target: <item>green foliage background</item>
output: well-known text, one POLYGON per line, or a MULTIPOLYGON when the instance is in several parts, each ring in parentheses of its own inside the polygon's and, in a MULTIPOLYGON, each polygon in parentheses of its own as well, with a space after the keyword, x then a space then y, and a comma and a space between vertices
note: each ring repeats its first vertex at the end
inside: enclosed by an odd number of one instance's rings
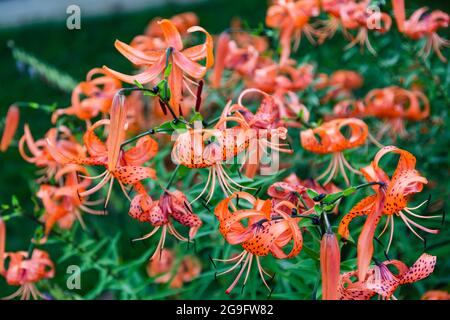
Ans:
MULTIPOLYGON (((84 216, 89 230, 84 233, 79 227, 67 232, 55 232, 45 247, 57 265, 57 276, 50 281, 44 282, 40 288, 56 298, 65 299, 119 298, 154 299, 182 298, 189 299, 211 299, 228 298, 224 291, 234 277, 230 275, 215 280, 214 273, 223 267, 219 264, 216 271, 208 257, 223 258, 238 250, 227 245, 219 234, 215 217, 200 205, 195 208, 205 223, 198 235, 195 248, 170 240, 166 245, 175 249, 180 259, 186 252, 198 255, 203 264, 203 272, 199 278, 177 290, 156 284, 146 275, 145 266, 157 243, 157 238, 131 244, 130 240, 148 232, 152 227, 135 222, 127 216, 128 202, 117 189, 107 217, 84 216), (82 272, 82 290, 66 290, 66 267, 72 264, 80 265, 82 272)), ((107 65, 117 70, 132 71, 132 65, 113 48, 115 38, 128 42, 136 35, 142 33, 149 20, 155 16, 168 17, 187 10, 197 12, 200 24, 214 35, 228 27, 232 16, 244 18, 252 28, 265 20, 266 1, 250 0, 231 1, 219 0, 187 6, 173 6, 124 15, 82 19, 82 30, 68 31, 64 22, 41 24, 0 31, 0 116, 4 116, 7 108, 13 101, 32 101, 64 107, 70 105, 70 94, 61 91, 25 71, 20 72, 6 44, 8 40, 14 40, 15 44, 68 74, 79 82, 91 68, 107 65)), ((416 76, 424 86, 426 95, 430 98, 432 116, 426 121, 407 125, 407 131, 412 134, 409 139, 396 141, 396 145, 413 153, 417 158, 417 167, 431 183, 413 200, 416 204, 432 195, 432 203, 444 201, 444 209, 449 210, 449 148, 450 136, 448 125, 450 67, 433 56, 424 64, 417 57, 418 45, 401 37, 394 28, 382 37, 370 36, 378 54, 378 58, 354 48, 344 52, 345 41, 340 33, 320 47, 313 47, 303 40, 297 54, 299 62, 313 62, 320 72, 330 73, 338 69, 351 69, 359 72, 365 77, 365 84, 356 94, 362 98, 370 89, 392 85, 408 86, 416 76)), ((318 244, 305 234, 305 249, 295 259, 279 261, 269 257, 261 259, 265 268, 276 273, 272 298, 289 299, 311 299, 319 283, 318 244)), ((32 217, 39 203, 34 197, 36 186, 33 181, 35 168, 21 159, 14 145, 7 153, 0 155, 0 203, 11 206, 13 194, 18 198, 17 209, 32 217)), ((398 298, 416 299, 427 290, 434 289, 450 290, 450 247, 448 223, 444 223, 440 235, 427 237, 427 252, 439 256, 434 276, 416 284, 403 287, 397 294, 398 298)), ((398 222, 390 256, 412 264, 424 249, 423 244, 398 222)), ((29 218, 21 217, 8 222, 7 251, 26 250, 37 224, 29 218)), ((326 160, 296 148, 295 159, 287 159, 294 166, 289 170, 304 178, 317 176, 326 160)), ((36 111, 28 110, 22 113, 21 124, 28 122, 35 137, 40 137, 51 125, 48 115, 36 111)), ((238 286, 230 298, 266 298, 267 294, 258 277, 255 269, 242 294, 238 286)), ((377 150, 372 146, 352 152, 350 156, 355 167, 365 166, 377 150)), ((330 105, 320 106, 315 92, 307 90, 300 94, 309 109, 324 112, 331 109, 330 105)), ((190 198, 201 190, 199 185, 192 188, 192 173, 181 169, 179 189, 189 191, 190 198)), ((343 271, 355 266, 355 245, 349 244, 343 248, 343 271)), ((160 159, 169 152, 169 146, 164 149, 153 162, 162 181, 168 181, 171 168, 164 168, 160 159)), ((449 12, 445 1, 407 1, 408 9, 416 9, 424 4, 449 12)), ((339 218, 335 217, 334 225, 363 195, 345 199, 341 205, 339 218)), ((289 173, 285 172, 278 177, 262 177, 257 183, 267 185, 289 173)), ((12 290, 0 279, 0 296, 4 296, 12 290)), ((298 130, 292 130, 293 144, 298 144, 298 130)), ((361 219, 352 224, 354 232, 363 224, 361 219)), ((216 192, 212 207, 220 200, 221 192, 216 192)), ((449 38, 448 30, 444 30, 442 36, 449 38)), ((377 258, 384 259, 379 248, 377 258)), ((369 123, 370 128, 376 128, 374 121, 369 123)), ((359 178, 352 177, 355 184, 360 182, 359 178)), ((159 187, 153 183, 156 196, 159 187)), ((390 5, 386 4, 383 9, 390 10, 390 5)), ((448 50, 443 53, 448 57, 448 50)))

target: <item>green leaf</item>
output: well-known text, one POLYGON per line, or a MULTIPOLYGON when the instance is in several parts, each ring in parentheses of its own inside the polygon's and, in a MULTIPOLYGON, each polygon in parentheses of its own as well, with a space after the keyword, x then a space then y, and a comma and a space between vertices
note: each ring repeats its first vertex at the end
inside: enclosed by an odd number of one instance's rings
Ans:
POLYGON ((336 201, 343 196, 343 192, 339 192, 335 193, 329 194, 324 197, 322 201, 323 203, 330 204, 336 201))
POLYGON ((164 78, 168 78, 172 70, 172 63, 169 63, 167 67, 165 68, 164 73, 164 78))
POLYGON ((15 194, 14 196, 13 194, 12 199, 12 205, 13 207, 18 208, 20 207, 20 204, 18 199, 15 194))
POLYGON ((196 122, 197 121, 203 121, 204 119, 202 115, 198 112, 194 112, 194 113, 189 122, 192 123, 196 122))
POLYGON ((310 198, 314 198, 320 195, 314 190, 312 189, 307 189, 307 193, 310 198))
POLYGON ((158 96, 164 101, 169 101, 171 96, 170 88, 169 88, 167 80, 163 79, 157 84, 158 90, 158 96))
POLYGON ((323 210, 321 206, 319 204, 315 204, 314 206, 314 210, 318 215, 322 214, 323 210))
POLYGON ((320 256, 318 252, 317 252, 305 245, 303 245, 303 249, 306 254, 310 257, 315 260, 319 260, 320 258, 320 256))
POLYGON ((357 189, 354 187, 350 187, 342 191, 343 196, 348 196, 356 192, 357 189))

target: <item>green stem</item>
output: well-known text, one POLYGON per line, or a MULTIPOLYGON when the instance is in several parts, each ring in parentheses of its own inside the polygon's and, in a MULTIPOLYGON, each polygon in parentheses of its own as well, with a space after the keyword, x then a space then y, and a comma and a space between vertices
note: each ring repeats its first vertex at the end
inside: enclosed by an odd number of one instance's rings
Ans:
POLYGON ((170 178, 166 187, 166 190, 168 190, 172 184, 175 178, 180 167, 179 163, 174 170, 170 178))
POLYGON ((123 147, 147 135, 151 135, 157 133, 170 133, 174 131, 174 129, 163 129, 153 128, 155 129, 150 129, 135 136, 123 142, 121 145, 123 147))
POLYGON ((327 234, 331 234, 332 232, 331 226, 328 219, 327 213, 324 211, 323 210, 322 215, 323 221, 325 225, 325 229, 327 234))

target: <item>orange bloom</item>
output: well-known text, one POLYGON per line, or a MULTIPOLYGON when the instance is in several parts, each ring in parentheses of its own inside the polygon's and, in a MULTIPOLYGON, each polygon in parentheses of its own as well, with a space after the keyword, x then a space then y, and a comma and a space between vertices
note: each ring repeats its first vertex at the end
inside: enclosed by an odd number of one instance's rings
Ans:
POLYGON ((177 110, 182 97, 182 91, 183 85, 188 86, 186 81, 193 82, 188 76, 194 79, 199 79, 203 78, 206 72, 214 64, 213 47, 213 43, 212 38, 207 31, 197 25, 188 29, 189 33, 200 31, 206 35, 206 40, 204 44, 185 49, 179 32, 174 24, 170 20, 164 19, 158 22, 164 35, 165 44, 164 48, 144 52, 134 48, 118 40, 114 43, 117 50, 121 53, 135 65, 146 68, 142 73, 132 76, 126 75, 112 70, 105 66, 103 68, 122 81, 133 84, 136 81, 144 85, 153 81, 162 74, 163 70, 167 67, 166 62, 172 63, 172 69, 168 80, 171 91, 171 98, 170 103, 177 110), (197 61, 206 59, 205 66, 200 65, 197 61))
POLYGON ((35 286, 35 283, 43 279, 52 278, 54 275, 54 264, 50 259, 48 253, 42 250, 34 249, 30 258, 27 252, 22 251, 11 253, 5 252, 6 229, 3 220, 0 218, 0 275, 4 277, 8 285, 21 287, 16 292, 2 299, 13 299, 20 295, 22 300, 27 300, 31 297, 34 299, 45 298, 35 286), (9 261, 8 267, 5 268, 5 261, 9 261))
POLYGON ((293 38, 295 38, 294 51, 298 48, 301 38, 303 32, 311 43, 315 43, 313 36, 316 32, 309 22, 310 17, 319 15, 320 11, 320 5, 318 0, 301 0, 297 1, 291 0, 276 0, 268 9, 266 16, 266 25, 280 30, 280 42, 282 49, 280 60, 280 64, 283 65, 288 61, 291 51, 291 43, 293 38))
POLYGON ((441 61, 445 62, 447 61, 441 52, 441 47, 450 47, 450 42, 437 34, 437 31, 442 28, 448 28, 450 18, 448 14, 439 10, 435 10, 430 13, 425 15, 425 13, 428 9, 427 7, 423 7, 415 11, 406 21, 404 0, 393 0, 392 3, 395 17, 399 31, 401 32, 411 39, 416 40, 423 38, 426 38, 426 43, 419 54, 426 58, 430 53, 432 48, 435 52, 441 61))
POLYGON ((327 232, 323 236, 321 241, 320 252, 320 261, 322 277, 322 300, 338 300, 338 288, 340 272, 340 250, 336 235, 332 232, 327 232))
POLYGON ((419 257, 419 259, 409 268, 402 262, 398 260, 391 260, 380 263, 369 269, 365 278, 356 282, 351 279, 359 273, 353 271, 342 274, 340 278, 339 292, 341 300, 368 300, 372 297, 377 294, 384 299, 396 299, 393 294, 398 287, 404 284, 408 284, 416 282, 426 278, 433 273, 436 262, 436 257, 425 253, 419 257), (396 274, 392 273, 388 268, 388 264, 394 266, 397 270, 396 274))
POLYGON ((358 267, 360 274, 359 278, 364 280, 366 268, 369 266, 373 251, 373 239, 375 230, 383 214, 387 217, 386 224, 380 235, 384 233, 391 224, 390 238, 387 251, 389 251, 394 232, 394 215, 400 217, 409 229, 418 237, 423 240, 423 239, 413 228, 413 226, 427 232, 436 234, 439 230, 429 229, 417 223, 407 216, 426 219, 438 217, 436 216, 424 216, 413 213, 413 210, 417 209, 423 205, 426 201, 420 205, 412 208, 407 206, 409 197, 416 193, 420 192, 427 181, 415 168, 416 159, 413 155, 406 151, 393 146, 389 146, 381 149, 376 155, 373 162, 368 166, 361 170, 368 182, 382 182, 384 186, 373 186, 377 194, 366 197, 353 207, 347 215, 345 215, 340 224, 338 231, 343 239, 349 238, 349 224, 355 217, 364 215, 368 216, 358 241, 358 267), (400 155, 396 170, 390 178, 379 166, 379 162, 383 156, 392 152, 400 155))
POLYGON ((382 127, 379 131, 378 137, 381 137, 387 130, 391 129, 393 137, 399 135, 404 137, 406 134, 404 127, 403 119, 414 121, 419 121, 429 117, 430 107, 429 102, 426 96, 421 91, 415 90, 412 91, 393 86, 385 88, 371 90, 366 96, 364 100, 365 107, 364 115, 377 117, 387 119, 386 125, 382 127))
POLYGON ((242 262, 243 264, 237 276, 226 292, 228 295, 236 285, 245 270, 247 270, 243 285, 245 285, 249 275, 253 259, 255 257, 258 267, 259 273, 264 284, 270 290, 263 275, 269 275, 260 264, 260 257, 272 254, 275 258, 284 259, 295 257, 301 251, 303 242, 302 235, 299 228, 298 223, 299 218, 291 218, 290 213, 296 207, 288 201, 281 202, 272 207, 272 201, 258 199, 245 192, 236 192, 229 197, 221 201, 216 207, 214 212, 219 221, 219 230, 227 242, 233 245, 240 244, 244 250, 237 256, 227 260, 215 259, 216 261, 229 262, 236 262, 231 268, 216 275, 220 276, 235 270, 242 262), (238 209, 239 203, 246 202, 250 204, 251 209, 238 209), (288 254, 282 249, 287 246, 291 248, 288 254))
MULTIPOLYGON (((169 19, 177 29, 181 35, 187 35, 189 28, 198 25, 198 19, 197 15, 193 12, 185 12, 173 16, 169 19)), ((163 38, 164 34, 158 23, 162 18, 156 17, 151 20, 147 27, 145 31, 145 35, 149 37, 156 37, 163 38)))
POLYGON ((42 219, 45 224, 44 238, 39 242, 43 244, 46 240, 55 223, 58 223, 59 227, 63 229, 70 229, 77 218, 84 229, 85 227, 81 214, 81 211, 91 214, 98 215, 104 214, 104 210, 94 210, 88 206, 93 205, 98 203, 98 201, 89 201, 80 197, 79 193, 84 191, 91 183, 90 179, 86 177, 79 182, 79 173, 87 175, 87 170, 83 167, 76 165, 67 165, 55 174, 55 180, 59 182, 61 186, 54 186, 46 184, 41 185, 37 195, 42 201, 44 206, 45 212, 42 219))
POLYGON ((450 300, 450 295, 447 291, 435 290, 429 290, 431 291, 427 291, 421 298, 421 300, 450 300))
POLYGON ((216 124, 213 129, 194 128, 181 133, 177 137, 171 153, 173 162, 191 168, 209 168, 209 172, 207 181, 202 191, 193 202, 200 198, 206 191, 209 187, 207 198, 207 204, 212 197, 216 186, 216 177, 223 192, 228 195, 239 188, 246 188, 235 181, 230 177, 223 167, 224 163, 230 163, 239 154, 248 148, 251 138, 252 138, 249 125, 245 119, 240 113, 230 115, 230 107, 231 101, 225 107, 219 120, 216 124), (227 129, 227 123, 234 122, 238 125, 227 129))
POLYGON ((323 23, 324 27, 318 30, 319 39, 319 43, 323 43, 325 39, 333 37, 338 28, 342 27, 344 36, 352 41, 345 48, 350 48, 357 44, 367 47, 372 54, 377 55, 369 41, 368 34, 368 29, 381 33, 389 31, 392 21, 390 17, 387 13, 381 12, 376 13, 370 10, 370 0, 356 1, 324 0, 321 2, 323 11, 329 13, 329 20, 323 23), (349 30, 359 29, 356 37, 353 37, 349 30))
POLYGON ((52 116, 52 121, 54 124, 61 115, 73 115, 82 120, 88 121, 95 117, 100 113, 104 114, 108 113, 114 96, 121 87, 121 82, 116 79, 100 68, 94 68, 87 73, 86 80, 77 85, 73 91, 71 101, 72 105, 65 109, 59 109, 54 112, 52 116))
POLYGON ((40 180, 44 180, 49 179, 62 167, 58 157, 54 157, 54 155, 49 148, 46 141, 50 141, 50 142, 58 152, 63 153, 72 157, 85 157, 85 152, 81 145, 77 141, 68 128, 64 126, 60 126, 57 128, 51 128, 46 134, 44 138, 36 141, 34 140, 30 130, 28 124, 25 124, 24 129, 24 134, 19 141, 19 151, 23 159, 28 162, 33 164, 43 169, 39 172, 45 174, 40 180), (27 146, 28 151, 25 150, 27 146))
POLYGON ((130 206, 129 216, 142 222, 149 222, 155 227, 151 232, 144 236, 135 240, 142 240, 152 237, 162 226, 162 231, 159 242, 154 254, 150 259, 152 260, 158 255, 160 255, 164 247, 167 231, 180 241, 190 242, 195 236, 202 223, 201 219, 194 213, 184 193, 178 190, 171 192, 165 190, 158 201, 153 201, 144 188, 142 184, 139 183, 134 185, 138 194, 133 199, 130 206), (188 238, 181 235, 175 228, 172 223, 171 218, 183 225, 190 228, 188 238))
POLYGON ((263 156, 268 154, 268 149, 276 152, 289 153, 294 152, 288 148, 287 144, 278 143, 279 139, 283 140, 287 139, 287 129, 280 123, 279 109, 273 97, 260 90, 254 89, 245 89, 238 98, 238 104, 232 105, 229 111, 238 115, 242 115, 250 129, 256 130, 256 139, 252 139, 249 144, 249 151, 248 158, 245 164, 245 175, 250 178, 254 177, 261 164, 263 156), (263 99, 260 106, 254 114, 247 108, 243 105, 242 100, 249 93, 258 93, 263 95, 263 99), (258 143, 252 144, 253 140, 258 143))
POLYGON ((18 126, 20 117, 19 110, 19 108, 15 105, 11 105, 8 110, 5 120, 5 125, 3 133, 0 144, 0 150, 1 152, 5 152, 8 148, 13 138, 18 126))
POLYGON ((163 249, 159 259, 150 260, 147 266, 147 272, 150 277, 155 277, 155 283, 169 283, 170 288, 181 288, 184 283, 191 281, 201 273, 201 264, 199 260, 192 256, 184 256, 178 269, 174 269, 175 265, 175 257, 173 252, 168 249, 163 249))
POLYGON ((275 65, 270 58, 261 55, 267 48, 267 38, 255 36, 244 32, 223 32, 219 37, 217 41, 214 71, 211 77, 211 86, 214 88, 220 88, 233 87, 234 83, 242 77, 247 78, 252 78, 257 69, 275 65), (222 84, 222 76, 225 69, 233 70, 233 73, 225 84, 222 84))
POLYGON ((368 50, 376 56, 376 52, 370 43, 368 35, 368 29, 374 30, 379 33, 384 33, 390 30, 392 21, 390 16, 386 13, 380 12, 375 15, 373 11, 369 9, 370 0, 359 2, 355 2, 351 1, 341 5, 339 13, 341 22, 344 29, 348 30, 359 29, 358 33, 346 47, 346 49, 350 48, 360 43, 361 47, 367 46, 368 50))
POLYGON ((351 166, 344 157, 342 151, 360 146, 365 142, 368 135, 368 128, 364 121, 354 118, 342 119, 338 119, 326 122, 317 128, 305 130, 301 132, 301 145, 307 150, 319 154, 332 154, 332 159, 328 168, 316 180, 320 180, 329 175, 324 184, 325 185, 329 182, 340 172, 348 185, 350 183, 344 168, 344 166, 352 172, 356 174, 361 174, 351 166), (341 131, 347 126, 350 130, 350 137, 347 138, 341 131), (320 139, 320 142, 317 138, 317 135, 320 139))
POLYGON ((319 89, 329 88, 325 96, 322 100, 325 103, 331 100, 342 99, 342 98, 347 99, 353 96, 353 90, 360 88, 363 84, 363 77, 358 73, 354 71, 348 70, 338 70, 331 74, 330 78, 326 74, 322 74, 320 81, 316 88, 319 89))
POLYGON ((137 141, 136 146, 126 151, 120 150, 125 137, 126 115, 126 111, 123 105, 123 96, 117 96, 115 99, 111 108, 110 119, 104 119, 98 121, 88 128, 83 138, 85 146, 89 154, 89 157, 73 157, 56 148, 52 141, 47 139, 48 148, 52 155, 62 164, 73 164, 93 166, 102 166, 107 169, 100 175, 88 178, 93 179, 101 178, 101 181, 94 187, 79 194, 82 198, 88 196, 96 192, 109 183, 109 188, 105 204, 106 208, 111 191, 113 182, 116 178, 125 194, 128 198, 124 185, 133 185, 142 180, 148 178, 156 179, 156 173, 154 169, 142 166, 146 162, 152 158, 158 151, 158 145, 151 137, 147 136, 141 138, 137 141), (105 144, 96 134, 95 130, 103 126, 108 126, 109 130, 108 137, 105 144))

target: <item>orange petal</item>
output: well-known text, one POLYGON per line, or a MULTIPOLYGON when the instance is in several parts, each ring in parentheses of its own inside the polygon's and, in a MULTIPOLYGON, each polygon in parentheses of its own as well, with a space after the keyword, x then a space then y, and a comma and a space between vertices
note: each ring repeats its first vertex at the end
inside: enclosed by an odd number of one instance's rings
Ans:
POLYGON ((197 46, 184 50, 182 53, 190 59, 196 61, 206 57, 206 62, 205 64, 206 68, 211 68, 214 63, 213 44, 213 39, 209 33, 203 28, 199 26, 193 26, 188 29, 189 33, 197 32, 201 32, 205 34, 206 38, 205 43, 202 45, 197 46))
POLYGON ((2 137, 0 147, 0 151, 5 152, 9 146, 12 140, 17 129, 20 117, 19 112, 19 108, 15 105, 11 105, 8 110, 5 121, 5 126, 2 137))
POLYGON ((118 51, 134 64, 138 66, 145 65, 151 65, 157 62, 161 57, 161 56, 165 56, 164 52, 150 51, 145 53, 130 46, 118 40, 115 41, 115 46, 118 51))
POLYGON ((175 50, 172 54, 174 63, 178 65, 183 71, 192 77, 196 79, 200 79, 203 78, 207 70, 207 68, 201 65, 196 62, 191 60, 181 53, 176 51, 175 50))
POLYGON ((163 32, 166 43, 168 47, 171 47, 178 51, 180 51, 183 49, 183 45, 181 37, 176 27, 170 20, 164 19, 160 21, 158 21, 159 26, 160 26, 163 32))
POLYGON ((114 97, 110 112, 110 124, 108 137, 106 143, 107 148, 108 152, 108 170, 112 172, 116 168, 120 153, 122 143, 125 137, 126 110, 124 102, 126 97, 120 94, 116 94, 114 97))
POLYGON ((174 64, 172 67, 172 69, 168 79, 169 86, 171 95, 170 99, 170 103, 172 107, 177 111, 174 112, 178 113, 180 103, 182 99, 183 76, 182 70, 181 70, 179 66, 174 64))
POLYGON ((161 58, 150 67, 143 72, 139 74, 132 76, 120 73, 109 68, 105 66, 102 67, 112 75, 120 80, 128 83, 133 84, 137 81, 142 84, 146 84, 154 80, 157 76, 161 74, 165 66, 165 56, 162 54, 161 58))
POLYGON ((212 76, 212 86, 215 88, 219 88, 221 82, 223 71, 225 68, 225 61, 228 54, 229 45, 230 39, 230 35, 224 31, 219 37, 216 50, 216 62, 212 76))
POLYGON ((141 138, 137 141, 136 146, 126 151, 124 155, 125 162, 129 165, 141 165, 155 156, 158 151, 158 144, 155 140, 148 136, 146 136, 141 138))
POLYGON ((357 250, 357 255, 358 277, 359 281, 365 281, 366 275, 372 259, 374 247, 373 246, 373 240, 376 228, 381 217, 382 216, 385 199, 384 193, 378 193, 375 199, 375 204, 372 211, 369 215, 363 227, 360 235, 358 239, 357 250))
POLYGON ((136 166, 121 166, 116 169, 113 173, 115 177, 125 184, 134 184, 141 180, 148 178, 156 179, 156 171, 152 168, 136 166))
POLYGON ((338 288, 340 273, 340 250, 338 242, 336 237, 334 233, 325 233, 321 241, 320 254, 320 261, 322 277, 322 300, 338 300, 338 288))
POLYGON ((433 256, 426 253, 423 253, 416 262, 412 265, 410 269, 401 276, 400 283, 405 284, 412 283, 423 279, 427 277, 433 273, 435 267, 437 256, 433 256))
POLYGON ((369 214, 373 208, 374 203, 376 200, 376 195, 372 195, 365 198, 356 204, 343 218, 340 223, 338 228, 338 232, 343 240, 347 240, 349 237, 349 223, 356 217, 369 214))
POLYGON ((396 20, 397 26, 399 31, 402 32, 404 31, 405 13, 405 9, 404 0, 392 0, 392 4, 394 13, 394 16, 396 20))

